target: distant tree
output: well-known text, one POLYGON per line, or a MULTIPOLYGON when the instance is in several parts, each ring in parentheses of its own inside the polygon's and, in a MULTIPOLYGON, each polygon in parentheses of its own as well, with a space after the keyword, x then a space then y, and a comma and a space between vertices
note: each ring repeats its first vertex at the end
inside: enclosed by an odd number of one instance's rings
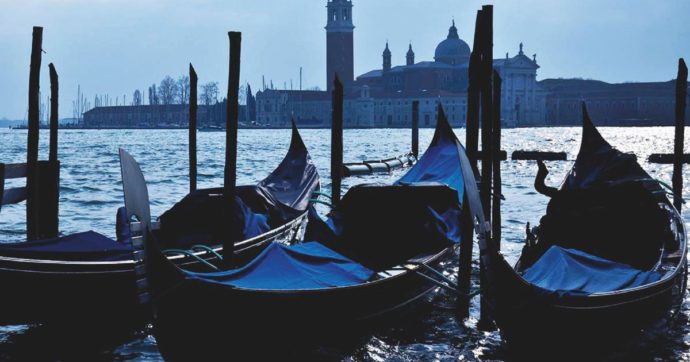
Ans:
POLYGON ((201 86, 201 93, 200 97, 201 103, 208 106, 216 104, 218 101, 218 82, 209 82, 201 86))
POLYGON ((190 88, 190 83, 189 76, 183 75, 185 76, 180 76, 177 80, 177 88, 176 103, 183 104, 188 104, 189 100, 190 88))
POLYGON ((134 91, 133 96, 132 105, 135 106, 141 106, 143 102, 142 101, 142 95, 141 93, 138 89, 134 91))
POLYGON ((159 103, 159 98, 156 90, 156 86, 154 83, 153 85, 149 87, 149 104, 152 105, 158 105, 159 103))
POLYGON ((161 82, 158 89, 158 92, 161 104, 165 105, 174 104, 176 100, 178 93, 178 86, 175 80, 171 76, 166 76, 161 82))
POLYGON ((238 93, 238 102, 241 106, 242 105, 246 104, 246 93, 245 86, 246 85, 242 84, 239 86, 238 93))
POLYGON ((319 91, 321 90, 319 86, 313 86, 315 87, 307 88, 307 90, 314 91, 319 91))
POLYGON ((256 120, 256 100, 252 93, 251 87, 248 83, 246 89, 246 104, 247 120, 251 122, 256 120))

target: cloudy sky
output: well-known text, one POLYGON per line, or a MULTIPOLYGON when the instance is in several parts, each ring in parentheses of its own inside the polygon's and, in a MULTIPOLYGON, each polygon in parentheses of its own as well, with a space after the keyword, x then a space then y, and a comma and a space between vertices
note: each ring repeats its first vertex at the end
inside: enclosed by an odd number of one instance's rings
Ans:
MULTIPOLYGON (((26 113, 28 76, 32 26, 44 26, 42 86, 45 95, 48 91, 47 63, 54 62, 60 75, 61 93, 61 117, 71 117, 78 84, 90 100, 96 94, 109 94, 111 98, 126 96, 129 102, 135 89, 144 89, 168 75, 175 77, 187 72, 188 63, 193 62, 201 82, 218 81, 223 94, 227 85, 228 30, 243 31, 241 80, 259 89, 263 75, 281 88, 292 81, 297 88, 300 66, 304 69, 303 86, 325 88, 325 0, 0 0, 0 118, 23 119, 26 113)), ((495 56, 517 53, 519 42, 524 42, 526 55, 536 54, 540 67, 537 78, 570 77, 594 78, 610 82, 669 80, 673 78, 678 57, 690 58, 690 0, 515 0, 495 2, 495 56)), ((417 61, 432 59, 435 45, 446 37, 452 18, 456 20, 460 36, 471 45, 475 14, 484 2, 473 0, 354 0, 355 44, 355 74, 380 67, 382 47, 389 41, 395 65, 403 63, 408 44, 412 42, 417 61)))

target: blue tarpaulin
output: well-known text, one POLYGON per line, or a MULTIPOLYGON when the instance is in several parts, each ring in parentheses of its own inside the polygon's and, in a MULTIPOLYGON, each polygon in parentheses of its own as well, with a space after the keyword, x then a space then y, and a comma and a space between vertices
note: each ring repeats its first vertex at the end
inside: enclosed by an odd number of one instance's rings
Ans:
POLYGON ((93 231, 87 231, 57 238, 33 241, 4 244, 0 244, 0 254, 9 257, 56 260, 76 260, 87 261, 96 260, 100 261, 123 260, 132 259, 132 253, 131 244, 121 243, 93 231))
POLYGON ((290 246, 277 243, 272 243, 250 263, 239 269, 214 273, 200 273, 186 272, 190 277, 212 282, 244 288, 272 290, 298 290, 348 286, 364 283, 373 275, 372 271, 357 263, 316 242, 309 242, 290 246))
POLYGON ((661 274, 655 271, 642 271, 625 264, 615 262, 605 259, 574 249, 567 249, 557 246, 551 246, 542 257, 524 272, 523 278, 538 287, 564 295, 588 294, 602 292, 607 292, 640 286, 654 282, 661 278, 661 274))
POLYGON ((429 147, 418 161, 405 175, 395 182, 395 185, 405 185, 423 183, 435 182, 446 185, 456 190, 458 194, 458 201, 462 204, 464 191, 464 181, 458 153, 459 149, 454 138, 454 133, 446 121, 439 121, 438 128, 444 127, 448 129, 437 129, 434 139, 429 147))

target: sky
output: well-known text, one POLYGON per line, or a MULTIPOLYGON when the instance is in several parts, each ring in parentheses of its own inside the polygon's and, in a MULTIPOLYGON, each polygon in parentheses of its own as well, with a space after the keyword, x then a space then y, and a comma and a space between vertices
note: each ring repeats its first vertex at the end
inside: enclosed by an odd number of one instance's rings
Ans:
MULTIPOLYGON (((71 117, 78 86, 92 103, 95 94, 109 94, 111 99, 126 97, 129 102, 135 89, 145 90, 168 74, 175 78, 187 73, 189 62, 194 64, 201 82, 218 81, 221 95, 227 91, 228 31, 242 31, 241 81, 249 83, 255 91, 260 88, 263 76, 278 88, 299 86, 299 68, 303 67, 303 87, 326 87, 326 8, 325 0, 0 0, 0 118, 24 119, 26 114, 32 26, 44 26, 41 86, 44 100, 49 90, 48 63, 53 61, 60 77, 60 118, 71 117)), ((640 81, 665 81, 675 78, 678 57, 690 58, 690 0, 512 0, 494 2, 494 56, 516 55, 521 41, 527 56, 537 53, 538 79, 577 77, 615 82, 640 81)), ((383 47, 389 42, 394 65, 404 64, 408 43, 412 43, 417 61, 432 60, 436 45, 446 37, 451 21, 455 19, 460 37, 471 46, 476 12, 485 2, 472 0, 353 0, 355 75, 381 67, 383 47)))

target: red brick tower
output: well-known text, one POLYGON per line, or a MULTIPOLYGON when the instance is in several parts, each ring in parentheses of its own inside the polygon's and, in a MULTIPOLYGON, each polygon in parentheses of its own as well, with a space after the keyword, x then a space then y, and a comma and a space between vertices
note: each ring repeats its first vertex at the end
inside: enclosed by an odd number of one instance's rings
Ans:
POLYGON ((352 4, 351 0, 328 0, 327 6, 328 14, 328 20, 325 28, 327 32, 327 88, 330 92, 333 87, 333 81, 335 73, 337 73, 343 85, 346 92, 352 85, 354 78, 353 53, 353 36, 354 26, 352 20, 352 4))

